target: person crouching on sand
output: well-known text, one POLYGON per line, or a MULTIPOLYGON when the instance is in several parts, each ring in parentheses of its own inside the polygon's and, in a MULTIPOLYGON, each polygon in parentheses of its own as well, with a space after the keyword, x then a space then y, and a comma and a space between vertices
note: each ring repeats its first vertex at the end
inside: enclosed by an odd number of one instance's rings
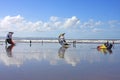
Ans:
POLYGON ((58 38, 59 42, 61 45, 66 44, 67 44, 65 38, 64 37, 65 33, 61 34, 60 34, 58 38))
POLYGON ((16 45, 15 44, 12 39, 12 34, 13 36, 14 32, 8 32, 8 34, 7 34, 5 42, 7 46, 7 42, 8 43, 12 45, 16 45))

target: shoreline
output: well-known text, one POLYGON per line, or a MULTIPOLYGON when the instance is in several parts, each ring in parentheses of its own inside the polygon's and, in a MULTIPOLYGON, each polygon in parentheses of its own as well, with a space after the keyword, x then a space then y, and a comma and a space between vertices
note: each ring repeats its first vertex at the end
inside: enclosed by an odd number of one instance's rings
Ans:
MULTIPOLYGON (((108 40, 110 43, 119 44, 120 44, 120 40, 119 39, 117 40, 113 40, 99 39, 75 39, 77 40, 73 39, 66 39, 66 42, 71 43, 98 43, 98 44, 102 43, 106 43, 108 40)), ((31 40, 31 43, 59 43, 57 39, 54 40, 52 39, 38 40, 30 39, 32 40, 23 39, 19 40, 14 40, 14 42, 19 43, 30 43, 31 40)), ((0 40, 0 43, 4 43, 6 41, 4 40, 0 40)))

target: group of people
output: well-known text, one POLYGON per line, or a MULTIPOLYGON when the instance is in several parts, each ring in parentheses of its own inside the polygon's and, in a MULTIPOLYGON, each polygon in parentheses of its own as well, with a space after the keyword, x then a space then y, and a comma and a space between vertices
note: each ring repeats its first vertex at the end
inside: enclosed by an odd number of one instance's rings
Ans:
POLYGON ((113 46, 113 44, 112 44, 107 41, 108 42, 103 44, 108 48, 106 49, 111 49, 113 46))
MULTIPOLYGON (((8 34, 7 34, 5 42, 7 46, 8 43, 12 45, 15 45, 15 43, 12 38, 12 35, 15 33, 13 32, 8 32, 8 34)), ((63 33, 59 35, 58 40, 61 45, 68 45, 68 44, 65 39, 64 35, 66 34, 64 33, 63 33)), ((102 45, 97 47, 98 48, 104 48, 111 49, 113 46, 113 44, 112 44, 107 41, 107 42, 102 45)))
POLYGON ((108 42, 108 41, 102 45, 98 46, 97 49, 111 49, 112 48, 114 43, 113 44, 108 42))

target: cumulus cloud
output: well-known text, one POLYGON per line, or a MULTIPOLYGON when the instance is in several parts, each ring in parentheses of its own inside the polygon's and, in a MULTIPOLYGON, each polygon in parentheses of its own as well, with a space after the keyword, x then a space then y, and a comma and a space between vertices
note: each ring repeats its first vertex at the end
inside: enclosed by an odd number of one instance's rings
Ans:
POLYGON ((120 23, 119 21, 115 20, 112 20, 108 21, 108 24, 112 25, 110 24, 114 24, 118 23, 116 24, 120 23))
POLYGON ((103 30, 98 28, 94 28, 93 30, 92 28, 92 32, 102 32, 103 30))
POLYGON ((34 22, 25 20, 24 17, 23 17, 19 15, 15 16, 7 16, 0 20, 0 31, 11 31, 9 30, 14 31, 48 31, 58 29, 62 29, 66 28, 73 27, 79 24, 79 22, 78 18, 74 16, 70 18, 61 20, 57 17, 54 16, 50 17, 49 21, 47 22, 43 22, 42 20, 34 22))
POLYGON ((120 26, 120 21, 116 20, 110 20, 109 22, 108 20, 108 25, 113 28, 120 26))
POLYGON ((90 21, 84 22, 80 25, 80 28, 93 28, 99 26, 103 24, 101 21, 95 21, 92 19, 88 20, 90 21))
POLYGON ((19 28, 21 22, 22 24, 24 20, 24 18, 19 15, 18 16, 10 17, 11 16, 6 16, 4 19, 0 20, 0 30, 2 31, 13 30, 19 28), (19 25, 19 26, 18 27, 18 25, 19 25))
POLYGON ((53 22, 58 20, 59 18, 55 16, 51 16, 50 18, 51 22, 52 20, 53 22))
POLYGON ((71 27, 75 27, 80 24, 80 20, 75 16, 74 16, 71 18, 66 19, 65 24, 64 22, 64 27, 67 28, 71 27))
MULTIPOLYGON (((92 30, 92 32, 102 31, 102 28, 98 28, 99 25, 99 27, 105 25, 105 23, 101 21, 96 21, 92 19, 89 20, 84 22, 81 22, 80 19, 75 16, 74 16, 67 18, 62 18, 54 16, 52 16, 48 19, 50 20, 44 21, 40 20, 38 21, 34 21, 36 22, 26 20, 25 18, 19 15, 15 16, 6 16, 2 19, 0 19, 0 31, 5 31, 3 32, 10 31, 26 31, 33 32, 38 31, 40 32, 45 31, 60 30, 64 30, 62 29, 67 30, 69 29, 74 30, 84 30, 82 31, 92 30)), ((120 21, 112 20, 110 21, 108 21, 107 26, 109 25, 110 26, 120 26, 120 21)))

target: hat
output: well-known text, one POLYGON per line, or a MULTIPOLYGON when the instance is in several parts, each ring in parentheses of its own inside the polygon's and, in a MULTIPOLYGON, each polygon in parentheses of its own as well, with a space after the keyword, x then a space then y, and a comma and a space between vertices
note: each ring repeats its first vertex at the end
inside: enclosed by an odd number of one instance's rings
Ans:
POLYGON ((66 33, 61 34, 64 35, 66 33))
POLYGON ((14 32, 10 32, 8 33, 14 34, 14 32))

